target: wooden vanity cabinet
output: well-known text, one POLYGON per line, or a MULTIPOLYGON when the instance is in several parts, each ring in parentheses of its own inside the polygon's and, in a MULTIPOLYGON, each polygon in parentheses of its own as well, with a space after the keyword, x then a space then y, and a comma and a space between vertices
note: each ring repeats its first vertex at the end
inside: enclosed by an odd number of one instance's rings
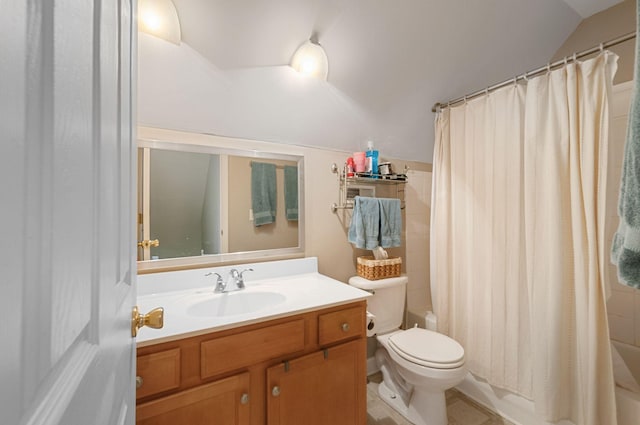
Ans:
POLYGON ((196 424, 246 425, 329 424, 366 425, 366 334, 365 329, 366 301, 352 303, 244 326, 157 344, 139 346, 137 356, 137 425, 196 424))

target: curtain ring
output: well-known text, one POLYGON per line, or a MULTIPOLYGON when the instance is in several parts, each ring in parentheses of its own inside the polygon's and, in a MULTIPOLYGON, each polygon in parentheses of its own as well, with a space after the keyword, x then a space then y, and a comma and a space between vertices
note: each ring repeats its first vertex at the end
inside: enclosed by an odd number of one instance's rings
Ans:
POLYGON ((466 106, 467 102, 467 98, 466 94, 463 98, 464 103, 466 106))
POLYGON ((517 77, 518 79, 517 75, 515 78, 514 76, 513 83, 514 83, 514 87, 517 87, 517 77))
POLYGON ((549 62, 547 65, 547 72, 550 73, 551 71, 551 65, 549 62))
POLYGON ((577 62, 577 54, 575 51, 573 54, 573 61, 574 63, 577 62))
POLYGON ((601 53, 602 52, 604 51, 604 44, 602 41, 599 45, 599 49, 601 53))
POLYGON ((526 73, 524 74, 523 75, 523 79, 527 82, 529 81, 528 74, 526 73))
POLYGON ((564 60, 564 65, 567 66, 568 64, 568 59, 565 55, 564 60))
POLYGON ((489 89, 488 86, 485 90, 485 96, 489 96, 489 89))

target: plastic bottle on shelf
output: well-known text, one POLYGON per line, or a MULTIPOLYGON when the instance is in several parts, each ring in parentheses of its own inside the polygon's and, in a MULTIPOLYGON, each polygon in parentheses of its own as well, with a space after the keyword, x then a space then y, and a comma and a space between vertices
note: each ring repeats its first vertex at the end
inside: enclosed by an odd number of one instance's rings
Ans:
POLYGON ((355 166, 354 161, 352 157, 348 157, 346 163, 346 173, 347 177, 354 177, 354 172, 355 166))
POLYGON ((354 152, 353 156, 354 166, 354 171, 357 173, 361 173, 365 172, 365 159, 366 155, 365 152, 354 152))
POLYGON ((379 152, 373 148, 373 141, 368 141, 367 144, 366 158, 366 162, 365 171, 370 174, 372 178, 378 178, 378 162, 379 152))

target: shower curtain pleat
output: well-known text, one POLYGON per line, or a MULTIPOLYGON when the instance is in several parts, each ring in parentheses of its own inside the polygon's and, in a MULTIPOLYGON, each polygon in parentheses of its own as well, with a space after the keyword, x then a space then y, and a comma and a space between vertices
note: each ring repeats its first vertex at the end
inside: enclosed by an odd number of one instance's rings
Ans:
POLYGON ((616 424, 602 266, 604 252, 602 236, 608 118, 608 98, 617 57, 609 52, 589 61, 573 64, 531 80, 526 86, 514 84, 460 106, 443 110, 436 116, 436 144, 434 154, 434 189, 432 213, 432 283, 435 287, 434 302, 440 330, 458 340, 464 347, 468 369, 491 384, 532 399, 540 416, 549 421, 568 419, 579 425, 616 424))

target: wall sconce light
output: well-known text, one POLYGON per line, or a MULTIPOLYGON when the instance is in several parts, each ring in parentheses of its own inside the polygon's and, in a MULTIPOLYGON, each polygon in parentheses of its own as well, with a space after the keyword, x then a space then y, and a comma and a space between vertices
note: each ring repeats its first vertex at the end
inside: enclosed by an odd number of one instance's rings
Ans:
POLYGON ((297 49, 292 58, 290 65, 293 69, 306 76, 311 76, 326 81, 328 76, 328 58, 324 50, 313 36, 312 38, 304 43, 297 49))
POLYGON ((181 30, 178 15, 175 6, 171 0, 138 0, 138 28, 142 31, 178 45, 181 43, 181 30))

